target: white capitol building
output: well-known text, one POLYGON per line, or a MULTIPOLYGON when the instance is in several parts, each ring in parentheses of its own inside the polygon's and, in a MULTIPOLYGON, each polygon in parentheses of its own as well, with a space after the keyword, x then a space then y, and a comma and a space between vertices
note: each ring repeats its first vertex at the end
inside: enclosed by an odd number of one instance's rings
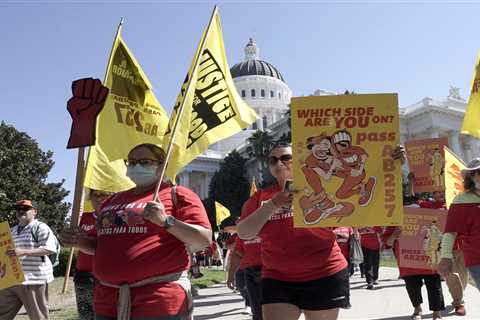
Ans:
MULTIPOLYGON (((245 48, 245 60, 236 64, 230 69, 233 80, 240 95, 258 113, 259 119, 249 128, 229 138, 212 145, 208 150, 188 165, 177 177, 180 184, 188 187, 198 194, 201 199, 207 198, 210 182, 214 174, 220 168, 220 163, 229 152, 236 148, 246 159, 248 156, 245 151, 246 139, 257 130, 269 130, 275 139, 289 131, 288 118, 283 115, 288 111, 292 93, 280 72, 274 66, 267 62, 259 59, 259 49, 251 38, 245 48)), ((480 140, 467 135, 462 135, 458 132, 462 124, 467 103, 459 94, 459 89, 451 87, 447 97, 439 100, 426 97, 414 104, 400 108, 400 124, 401 144, 408 140, 448 136, 450 148, 458 155, 466 161, 480 156, 480 140)), ((259 174, 254 160, 247 162, 246 174, 249 178, 256 174, 258 182, 259 174)), ((312 95, 330 95, 339 93, 318 89, 312 95)))

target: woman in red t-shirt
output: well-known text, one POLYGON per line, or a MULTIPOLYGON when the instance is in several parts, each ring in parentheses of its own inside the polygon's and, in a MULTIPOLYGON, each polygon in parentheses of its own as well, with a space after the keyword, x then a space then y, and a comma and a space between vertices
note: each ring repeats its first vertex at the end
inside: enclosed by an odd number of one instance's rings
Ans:
POLYGON ((169 183, 162 183, 158 195, 158 202, 152 201, 162 164, 165 158, 165 152, 154 144, 141 144, 131 150, 126 161, 128 177, 136 184, 135 188, 116 194, 106 200, 98 214, 95 238, 86 238, 74 232, 65 232, 62 236, 65 245, 75 246, 94 254, 94 270, 97 281, 94 298, 96 318, 104 320, 116 319, 121 320, 172 318, 189 319, 193 306, 190 293, 190 283, 188 279, 189 259, 187 248, 194 252, 209 247, 212 238, 209 221, 202 203, 196 194, 181 185, 173 189, 169 183))
POLYGON ((258 190, 244 205, 238 228, 239 238, 246 240, 253 239, 258 235, 262 242, 261 248, 263 269, 262 270, 262 301, 263 319, 268 320, 283 320, 298 319, 303 310, 307 319, 337 319, 339 307, 347 307, 349 291, 349 275, 347 263, 335 240, 335 234, 330 230, 323 228, 313 228, 309 229, 293 227, 293 213, 291 207, 294 192, 282 190, 286 181, 292 178, 292 150, 290 145, 276 145, 270 152, 268 160, 270 172, 276 180, 276 184, 269 188, 258 190))
POLYGON ((475 282, 478 289, 480 290, 480 190, 480 158, 475 158, 468 164, 466 169, 462 170, 464 188, 464 192, 456 196, 450 206, 447 216, 447 220, 441 246, 441 260, 438 266, 438 270, 442 275, 447 276, 452 273, 452 258, 453 260, 452 250, 455 240, 458 236, 462 236, 462 246, 465 264, 475 282))
POLYGON ((386 249, 392 248, 399 267, 400 278, 404 280, 409 298, 414 308, 414 311, 411 317, 412 320, 422 320, 422 309, 421 305, 423 302, 421 289, 424 282, 428 293, 429 309, 433 312, 432 319, 441 319, 441 313, 445 308, 444 300, 440 276, 435 270, 427 269, 408 268, 400 266, 399 262, 400 260, 398 255, 399 251, 399 244, 397 240, 401 233, 401 228, 397 227, 386 227, 385 231, 382 236, 383 241, 386 249))
MULTIPOLYGON (((94 320, 93 299, 93 292, 95 285, 95 278, 93 272, 93 260, 94 256, 81 250, 80 250, 77 257, 74 279, 77 308, 79 320, 94 320)), ((95 211, 82 213, 79 225, 80 230, 90 236, 95 235, 96 212, 99 211, 103 201, 112 193, 90 189, 88 196, 95 211)))

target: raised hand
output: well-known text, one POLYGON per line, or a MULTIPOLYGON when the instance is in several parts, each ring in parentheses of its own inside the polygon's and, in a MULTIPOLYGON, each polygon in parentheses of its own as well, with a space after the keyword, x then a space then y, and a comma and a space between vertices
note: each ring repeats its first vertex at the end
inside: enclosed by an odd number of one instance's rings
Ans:
POLYGON ((85 78, 72 82, 72 96, 67 103, 67 109, 73 119, 70 136, 67 146, 67 148, 75 148, 87 146, 96 144, 95 143, 96 119, 103 107, 109 92, 109 89, 103 85, 99 79, 85 78))
POLYGON ((392 150, 391 156, 393 160, 401 160, 402 164, 405 162, 406 158, 406 154, 405 147, 402 145, 397 145, 393 151, 392 150))

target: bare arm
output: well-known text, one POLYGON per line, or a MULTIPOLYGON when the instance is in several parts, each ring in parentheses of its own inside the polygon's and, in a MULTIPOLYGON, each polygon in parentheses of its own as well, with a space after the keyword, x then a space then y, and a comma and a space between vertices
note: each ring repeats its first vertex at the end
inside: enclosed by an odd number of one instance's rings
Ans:
POLYGON ((19 256, 17 257, 26 256, 35 256, 37 257, 49 255, 55 252, 42 248, 27 249, 17 248, 15 249, 11 249, 6 251, 6 255, 9 256, 19 256))
POLYGON ((235 274, 238 270, 241 262, 242 256, 237 252, 235 251, 230 254, 230 259, 228 268, 227 285, 230 289, 234 290, 234 284, 235 274))
POLYGON ((84 253, 92 255, 95 254, 97 243, 97 238, 93 237, 86 236, 83 232, 81 232, 79 228, 72 228, 63 231, 60 235, 60 240, 62 245, 66 247, 76 247, 80 249, 84 253))
POLYGON ((201 226, 186 223, 176 219, 175 225, 166 230, 173 235, 187 246, 194 252, 204 249, 211 244, 212 234, 211 230, 201 226))
POLYGON ((275 211, 278 207, 274 204, 273 200, 269 200, 247 217, 239 222, 237 226, 237 231, 238 235, 241 239, 248 240, 255 238, 259 233, 270 217, 275 211))
MULTIPOLYGON (((192 252, 203 250, 211 244, 212 235, 210 230, 199 225, 189 224, 177 219, 174 225, 167 229, 166 231, 170 233, 185 244, 192 252)), ((144 218, 149 221, 164 228, 167 216, 165 212, 165 206, 160 202, 156 202, 152 201, 147 203, 144 212, 144 218)))

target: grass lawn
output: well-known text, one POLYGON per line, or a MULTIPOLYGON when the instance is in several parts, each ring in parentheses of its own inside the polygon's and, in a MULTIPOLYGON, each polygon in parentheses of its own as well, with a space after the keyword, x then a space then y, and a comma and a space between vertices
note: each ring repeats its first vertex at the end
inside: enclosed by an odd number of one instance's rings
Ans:
POLYGON ((221 283, 226 281, 226 272, 222 269, 218 269, 215 267, 211 267, 213 268, 201 268, 201 272, 203 275, 203 277, 196 279, 192 279, 192 286, 199 289, 208 287, 212 285, 221 283))
MULTIPOLYGON (((57 277, 49 286, 49 298, 50 320, 78 320, 76 306, 76 302, 72 278, 69 279, 66 295, 61 293, 63 287, 64 277, 57 277)), ((226 280, 226 273, 221 269, 211 268, 202 268, 201 272, 204 276, 197 279, 192 279, 192 284, 194 288, 205 288, 209 286, 223 282, 226 280)), ((29 318, 25 312, 26 311, 22 308, 18 315, 14 318, 20 320, 29 320, 29 318)))

